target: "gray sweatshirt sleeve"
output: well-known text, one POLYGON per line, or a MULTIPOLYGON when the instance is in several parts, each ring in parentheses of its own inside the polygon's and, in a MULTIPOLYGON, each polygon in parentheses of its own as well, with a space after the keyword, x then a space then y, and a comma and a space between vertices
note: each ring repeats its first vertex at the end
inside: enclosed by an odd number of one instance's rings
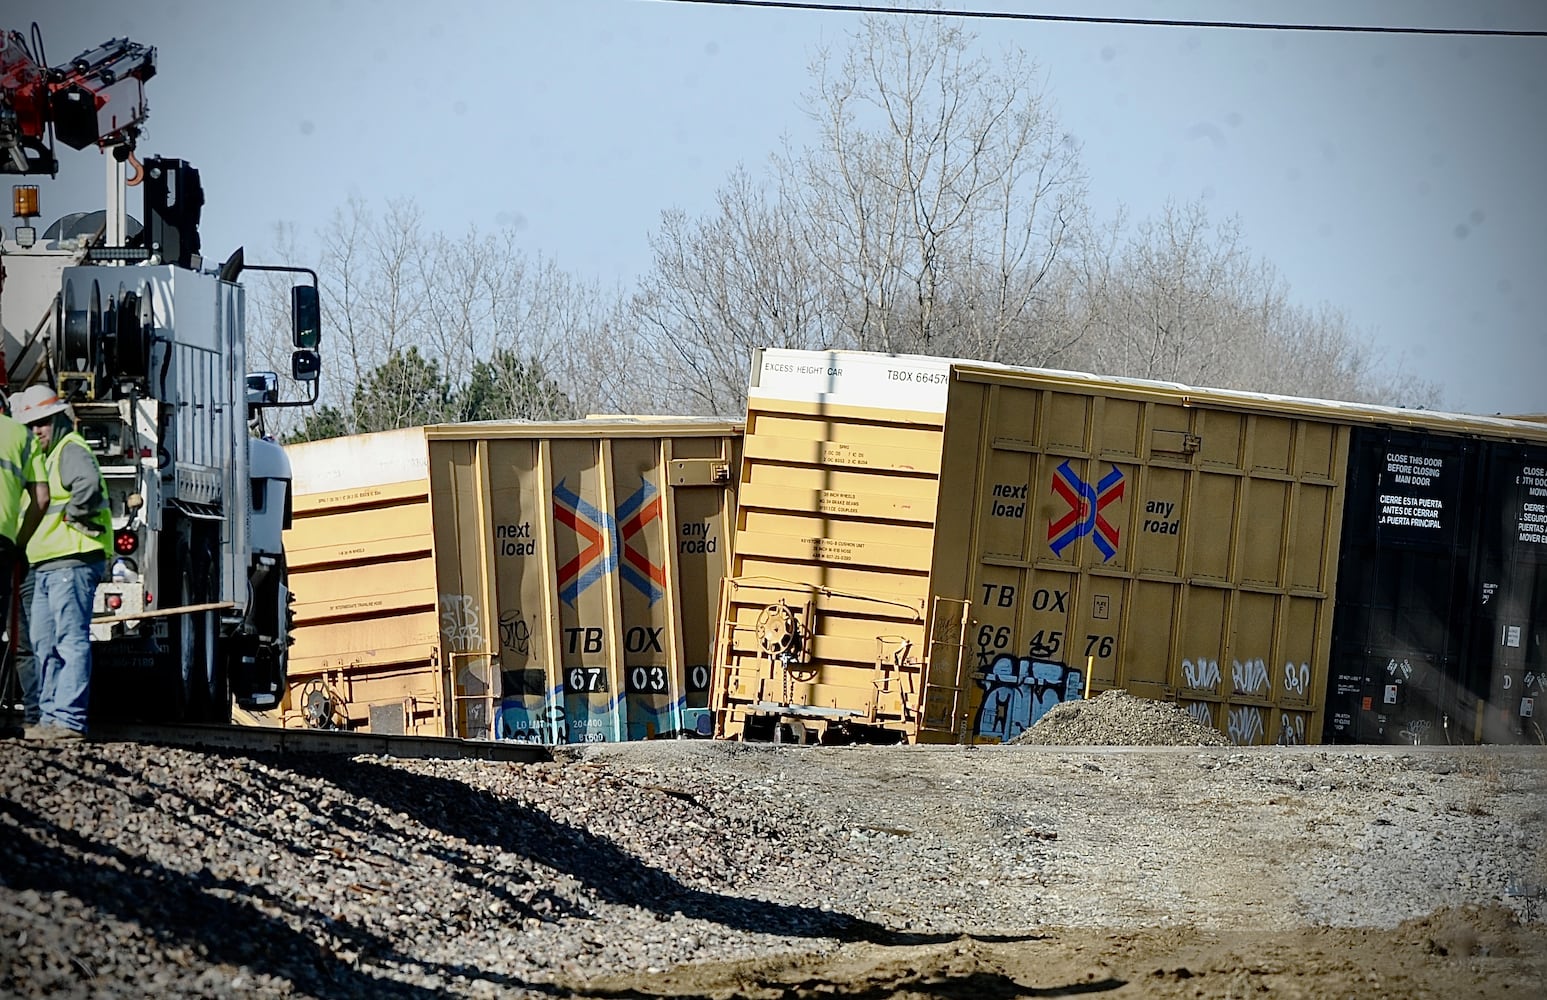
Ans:
POLYGON ((106 500, 101 488, 101 475, 94 457, 86 448, 72 441, 63 446, 59 458, 60 483, 71 493, 65 511, 66 519, 86 528, 90 518, 105 508, 106 500))

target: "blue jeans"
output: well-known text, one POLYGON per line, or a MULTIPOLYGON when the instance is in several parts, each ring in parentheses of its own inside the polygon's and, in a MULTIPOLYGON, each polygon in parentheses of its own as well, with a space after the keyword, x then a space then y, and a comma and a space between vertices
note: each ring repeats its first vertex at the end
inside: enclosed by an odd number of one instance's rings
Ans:
POLYGON ((31 726, 40 722, 40 685, 30 638, 30 609, 35 587, 36 573, 26 566, 16 600, 18 625, 15 646, 15 656, 24 705, 24 725, 31 726))
POLYGON ((104 563, 100 561, 90 565, 52 568, 45 564, 35 570, 34 592, 30 610, 30 635, 39 687, 40 722, 84 732, 87 726, 91 664, 90 622, 96 588, 103 575, 104 563))

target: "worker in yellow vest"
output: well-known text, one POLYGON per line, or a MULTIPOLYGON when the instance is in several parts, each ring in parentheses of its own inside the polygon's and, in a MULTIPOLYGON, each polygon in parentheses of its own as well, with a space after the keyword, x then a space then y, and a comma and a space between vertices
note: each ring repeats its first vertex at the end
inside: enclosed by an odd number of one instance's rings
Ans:
POLYGON ((14 419, 30 427, 36 443, 29 478, 34 500, 22 527, 27 557, 36 573, 29 630, 39 685, 39 724, 25 731, 30 739, 78 739, 86 733, 91 671, 90 626, 96 588, 102 578, 112 542, 111 518, 105 481, 90 447, 75 428, 71 408, 48 386, 36 385, 26 388, 12 400, 14 419))
POLYGON ((30 662, 22 665, 20 653, 28 647, 14 632, 13 622, 19 617, 12 614, 13 582, 27 571, 27 561, 24 556, 25 540, 20 535, 27 494, 28 471, 32 461, 33 437, 27 428, 9 415, 9 406, 4 394, 0 392, 0 619, 11 638, 11 662, 17 665, 23 697, 24 725, 31 726, 39 722, 36 677, 30 662))

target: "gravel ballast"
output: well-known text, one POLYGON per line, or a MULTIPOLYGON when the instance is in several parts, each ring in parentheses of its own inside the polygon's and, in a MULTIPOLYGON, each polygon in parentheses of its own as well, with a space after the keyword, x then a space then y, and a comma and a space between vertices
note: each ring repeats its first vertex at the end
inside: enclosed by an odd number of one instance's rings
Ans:
POLYGON ((1120 689, 1107 691, 1090 700, 1075 700, 1055 705, 1029 729, 1015 737, 1011 742, 1018 745, 1077 746, 1230 746, 1228 739, 1216 729, 1202 723, 1177 704, 1135 697, 1120 689))
POLYGON ((1540 748, 930 747, 791 748, 693 741, 564 748, 554 764, 228 754, 110 743, 47 744, 0 742, 0 994, 26 996, 257 996, 382 997, 571 995, 597 977, 633 976, 636 985, 676 969, 786 955, 840 956, 865 943, 893 946, 1078 930, 1120 935, 1166 929, 1394 928, 1447 907, 1482 906, 1541 930, 1547 757, 1540 748))

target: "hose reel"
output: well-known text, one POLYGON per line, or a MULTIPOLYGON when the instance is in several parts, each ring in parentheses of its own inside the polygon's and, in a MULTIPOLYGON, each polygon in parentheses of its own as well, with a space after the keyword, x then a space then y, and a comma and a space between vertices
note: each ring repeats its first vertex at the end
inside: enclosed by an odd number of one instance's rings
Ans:
POLYGON ((134 291, 120 282, 116 295, 110 293, 105 302, 99 281, 67 280, 61 297, 56 355, 61 391, 78 402, 106 398, 114 386, 123 381, 143 381, 148 373, 151 340, 155 327, 150 287, 143 285, 134 291))
POLYGON ((71 389, 77 390, 88 399, 95 398, 95 375, 99 367, 103 333, 103 318, 99 284, 93 280, 89 287, 67 279, 63 291, 56 357, 61 395, 72 395, 71 389))

